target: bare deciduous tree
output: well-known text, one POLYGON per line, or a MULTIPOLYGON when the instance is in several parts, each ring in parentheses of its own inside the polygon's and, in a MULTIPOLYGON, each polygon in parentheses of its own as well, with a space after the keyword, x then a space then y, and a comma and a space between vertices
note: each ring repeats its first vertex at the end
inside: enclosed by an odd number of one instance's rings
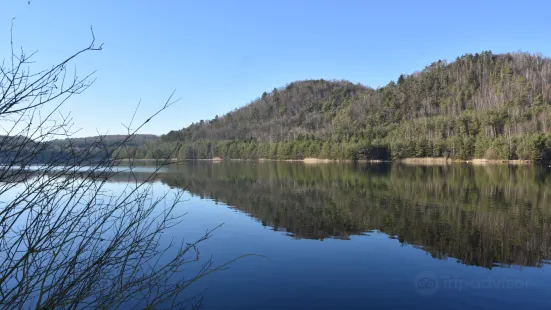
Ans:
MULTIPOLYGON (((37 72, 31 71, 33 54, 27 55, 22 49, 16 52, 12 41, 12 54, 0 67, 0 215, 0 308, 73 309, 86 307, 99 308, 115 308, 132 305, 141 308, 195 306, 201 297, 188 298, 182 294, 196 280, 226 265, 215 265, 210 259, 200 260, 196 245, 209 238, 211 231, 207 231, 204 236, 190 243, 168 242, 161 240, 161 233, 181 222, 182 217, 174 212, 181 197, 181 191, 170 198, 165 194, 155 198, 149 180, 135 181, 119 192, 109 191, 105 186, 110 178, 124 170, 132 175, 132 167, 127 169, 118 166, 112 155, 123 147, 149 119, 131 129, 133 120, 127 128, 128 134, 119 141, 108 143, 100 136, 84 147, 76 145, 69 139, 73 133, 71 119, 60 115, 59 107, 73 96, 81 93, 93 83, 93 75, 80 76, 67 72, 69 64, 82 54, 102 50, 102 45, 96 45, 93 33, 90 44, 49 69, 37 72), (183 267, 195 262, 192 274, 183 272, 183 267)), ((153 117, 174 103, 172 95, 153 117)), ((167 163, 162 162, 157 165, 157 169, 167 163)))

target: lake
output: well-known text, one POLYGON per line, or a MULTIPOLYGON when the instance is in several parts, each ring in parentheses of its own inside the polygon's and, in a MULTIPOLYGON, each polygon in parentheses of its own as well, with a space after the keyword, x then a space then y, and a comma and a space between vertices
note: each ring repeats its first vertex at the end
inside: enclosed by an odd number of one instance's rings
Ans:
MULTIPOLYGON (((209 309, 365 309, 392 308, 431 309, 551 309, 551 168, 544 166, 474 166, 461 164, 446 166, 410 166, 398 164, 309 164, 280 162, 208 162, 204 161, 168 166, 158 174, 154 191, 185 189, 187 199, 179 205, 180 211, 188 213, 181 225, 172 229, 167 236, 183 237, 190 240, 223 223, 213 237, 200 245, 201 253, 221 263, 243 254, 259 254, 238 260, 227 269, 208 276, 191 288, 190 294, 204 291, 204 308, 209 309)), ((124 183, 125 178, 122 174, 111 186, 124 183)))

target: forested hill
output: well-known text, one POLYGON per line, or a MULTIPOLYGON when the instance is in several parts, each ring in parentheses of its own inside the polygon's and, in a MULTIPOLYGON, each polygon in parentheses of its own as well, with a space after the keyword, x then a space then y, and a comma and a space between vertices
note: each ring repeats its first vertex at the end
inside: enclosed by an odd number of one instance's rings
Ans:
POLYGON ((267 92, 248 105, 214 119, 197 123, 178 131, 172 131, 160 138, 162 142, 132 150, 132 154, 118 154, 123 157, 163 157, 178 144, 182 144, 178 158, 208 158, 212 157, 298 159, 306 157, 333 158, 363 158, 382 159, 412 157, 433 157, 448 156, 460 159, 478 158, 551 160, 551 59, 527 53, 495 54, 484 52, 461 56, 451 63, 441 60, 431 64, 419 72, 401 76, 384 87, 375 89, 345 81, 310 80, 294 82, 284 87, 267 92))

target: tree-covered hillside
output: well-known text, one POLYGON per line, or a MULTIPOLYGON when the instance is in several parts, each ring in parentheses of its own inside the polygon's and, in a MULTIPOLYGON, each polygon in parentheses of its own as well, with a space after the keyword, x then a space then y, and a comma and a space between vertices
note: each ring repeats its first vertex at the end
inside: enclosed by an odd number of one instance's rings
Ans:
POLYGON ((141 158, 169 156, 170 151, 180 144, 178 158, 256 158, 297 159, 308 157, 343 159, 383 159, 413 157, 450 157, 460 159, 481 158, 551 160, 551 59, 527 53, 497 54, 483 52, 463 56, 450 63, 440 60, 411 75, 402 75, 384 87, 375 89, 345 81, 312 80, 296 82, 264 94, 248 105, 211 120, 199 122, 181 130, 172 131, 161 137, 161 141, 142 147, 131 149, 117 156, 141 158))

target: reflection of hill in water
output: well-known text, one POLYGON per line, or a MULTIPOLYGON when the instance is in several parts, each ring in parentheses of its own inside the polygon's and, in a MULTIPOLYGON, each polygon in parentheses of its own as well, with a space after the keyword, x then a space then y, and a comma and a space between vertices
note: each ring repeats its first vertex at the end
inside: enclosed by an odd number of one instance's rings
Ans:
POLYGON ((465 166, 431 167, 418 167, 374 165, 369 166, 335 165, 310 165, 279 163, 206 163, 202 162, 178 166, 159 176, 161 181, 173 187, 187 188, 191 193, 223 202, 240 210, 259 220, 263 224, 284 231, 297 238, 321 239, 330 238, 346 239, 351 235, 380 230, 404 243, 423 248, 437 258, 453 257, 466 264, 491 268, 497 265, 541 266, 544 260, 551 258, 551 177, 543 167, 510 167, 506 166, 480 167, 465 166))

